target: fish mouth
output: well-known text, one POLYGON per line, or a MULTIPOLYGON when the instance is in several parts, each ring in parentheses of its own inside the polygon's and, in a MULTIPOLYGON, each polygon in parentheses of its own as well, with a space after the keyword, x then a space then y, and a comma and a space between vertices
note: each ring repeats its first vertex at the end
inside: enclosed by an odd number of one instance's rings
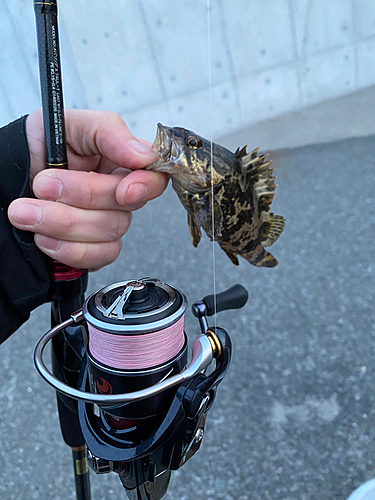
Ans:
POLYGON ((152 146, 153 151, 157 154, 162 162, 167 162, 171 160, 176 160, 178 156, 178 151, 175 142, 173 138, 173 131, 171 127, 163 126, 160 122, 157 125, 157 134, 152 146))

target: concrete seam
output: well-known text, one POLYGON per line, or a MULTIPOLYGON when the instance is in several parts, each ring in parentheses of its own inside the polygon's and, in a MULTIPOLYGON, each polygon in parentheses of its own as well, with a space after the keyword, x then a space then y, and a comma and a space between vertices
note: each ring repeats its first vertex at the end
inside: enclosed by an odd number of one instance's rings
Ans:
POLYGON ((23 46, 19 41, 23 39, 20 37, 18 32, 17 25, 14 21, 13 16, 12 16, 8 7, 7 2, 3 2, 3 4, 8 14, 8 15, 12 29, 16 35, 17 43, 19 47, 19 51, 21 55, 25 65, 26 71, 29 77, 33 87, 33 90, 39 98, 39 86, 37 81, 35 81, 34 75, 29 64, 29 60, 24 51, 23 46))
POLYGON ((224 42, 226 48, 226 52, 228 60, 229 69, 231 74, 231 78, 235 93, 235 98, 236 106, 241 124, 243 121, 242 111, 240 97, 238 87, 238 81, 235 69, 233 57, 227 31, 227 27, 225 22, 224 11, 222 0, 218 0, 219 7, 220 11, 220 19, 223 36, 224 42))
POLYGON ((301 76, 301 67, 299 61, 298 47, 296 30, 294 13, 293 4, 293 0, 288 0, 289 20, 290 18, 293 46, 293 50, 295 62, 295 67, 296 71, 299 102, 300 109, 303 105, 302 87, 301 76))
POLYGON ((139 7, 141 15, 145 28, 152 59, 157 77, 160 89, 163 97, 162 101, 157 102, 165 102, 168 108, 170 117, 172 116, 169 100, 163 78, 162 73, 159 62, 153 42, 152 37, 150 26, 148 22, 145 9, 144 10, 143 0, 139 0, 139 7))
POLYGON ((358 57, 357 34, 357 20, 355 7, 354 2, 354 0, 351 0, 351 6, 352 28, 352 36, 354 51, 354 60, 355 82, 355 88, 358 89, 359 87, 359 70, 358 57))

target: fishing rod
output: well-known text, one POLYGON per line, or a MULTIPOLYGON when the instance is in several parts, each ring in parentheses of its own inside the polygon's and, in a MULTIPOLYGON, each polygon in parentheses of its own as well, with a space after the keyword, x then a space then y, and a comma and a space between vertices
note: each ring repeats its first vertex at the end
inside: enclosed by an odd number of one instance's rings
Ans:
MULTIPOLYGON (((38 343, 34 356, 35 365, 40 374, 56 391, 60 423, 63 439, 72 449, 77 500, 90 500, 89 466, 98 474, 116 472, 130 500, 160 500, 166 493, 172 471, 179 469, 197 452, 202 443, 207 415, 215 399, 217 388, 227 372, 231 357, 231 341, 227 332, 218 326, 209 327, 207 317, 224 310, 243 307, 248 297, 247 291, 239 284, 217 295, 208 296, 193 305, 192 311, 199 321, 201 332, 193 341, 191 361, 188 365, 188 342, 183 323, 188 300, 180 290, 155 278, 127 280, 106 286, 85 299, 88 272, 53 261, 51 265, 51 328, 38 343), (52 341, 52 371, 47 367, 43 358, 44 348, 52 341)), ((56 1, 45 2, 34 0, 37 34, 47 168, 68 168, 66 146, 56 1)))
MULTIPOLYGON (((36 24, 41 94, 46 152, 46 168, 68 169, 68 163, 65 134, 64 112, 58 25, 56 0, 46 1, 34 0, 34 7, 36 24)), ((50 261, 50 272, 52 285, 50 290, 51 310, 51 323, 52 327, 68 318, 72 312, 80 308, 84 300, 84 294, 87 287, 88 275, 87 271, 62 264, 56 261, 50 261)), ((90 500, 89 474, 88 470, 85 444, 79 424, 77 405, 75 401, 56 392, 61 430, 64 440, 72 451, 77 500, 90 500)), ((59 335, 55 337, 52 346, 52 360, 55 373, 62 379, 74 385, 77 385, 80 360, 77 354, 83 346, 83 341, 80 329, 74 328, 65 328, 59 335)))

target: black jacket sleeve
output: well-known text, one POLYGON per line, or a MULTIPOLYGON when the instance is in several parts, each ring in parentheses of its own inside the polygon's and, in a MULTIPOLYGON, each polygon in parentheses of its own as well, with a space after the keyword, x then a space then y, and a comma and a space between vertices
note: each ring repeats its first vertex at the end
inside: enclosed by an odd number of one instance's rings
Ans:
POLYGON ((10 223, 7 216, 7 209, 13 200, 20 197, 32 197, 29 179, 30 160, 25 127, 27 117, 23 117, 0 129, 0 343, 10 336, 20 325, 28 319, 31 311, 47 300, 50 282, 45 255, 34 245, 32 233, 16 230, 10 223))

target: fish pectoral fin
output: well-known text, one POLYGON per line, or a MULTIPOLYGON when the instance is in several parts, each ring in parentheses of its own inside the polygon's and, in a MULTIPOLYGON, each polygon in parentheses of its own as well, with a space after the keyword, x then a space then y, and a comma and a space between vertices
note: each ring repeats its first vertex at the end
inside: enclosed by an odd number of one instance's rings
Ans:
POLYGON ((237 256, 233 253, 222 248, 233 264, 237 266, 239 265, 239 262, 237 256))
POLYGON ((221 238, 222 234, 222 230, 223 214, 220 205, 214 201, 213 219, 212 216, 212 209, 208 211, 206 210, 202 210, 201 213, 202 226, 210 240, 215 240, 221 238))
POLYGON ((189 214, 188 213, 187 220, 193 244, 193 245, 196 249, 201 239, 201 231, 200 226, 198 226, 194 218, 194 217, 189 214))
POLYGON ((194 216, 197 226, 203 228, 206 234, 211 240, 220 238, 222 235, 222 230, 223 214, 220 205, 215 200, 212 208, 212 199, 210 194, 206 194, 201 200, 199 207, 196 211, 194 216))
POLYGON ((222 235, 222 228, 223 214, 221 208, 219 204, 215 202, 214 205, 214 218, 213 222, 214 230, 214 237, 219 239, 222 235))
POLYGON ((285 225, 285 221, 284 217, 278 215, 270 214, 269 220, 264 223, 264 226, 262 242, 263 246, 268 247, 274 244, 283 232, 285 225))

